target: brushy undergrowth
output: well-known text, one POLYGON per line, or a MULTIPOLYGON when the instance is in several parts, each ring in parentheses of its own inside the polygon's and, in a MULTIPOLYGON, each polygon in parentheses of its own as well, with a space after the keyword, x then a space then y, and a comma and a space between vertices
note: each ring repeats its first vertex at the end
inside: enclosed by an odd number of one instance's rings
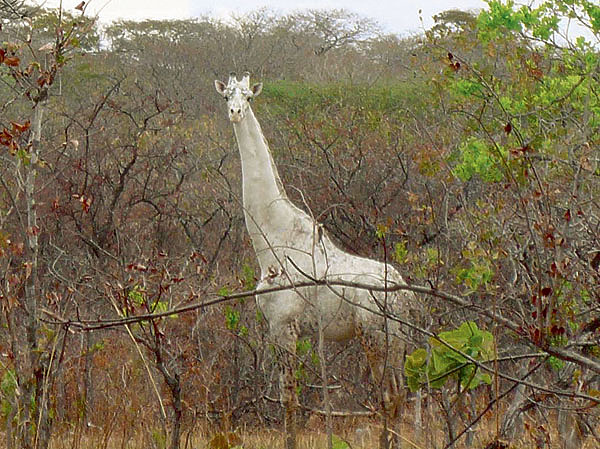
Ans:
MULTIPOLYGON (((270 428, 240 428, 233 431, 223 431, 208 425, 184 431, 182 437, 180 449, 281 449, 285 447, 284 435, 281 430, 270 428)), ((119 429, 108 435, 100 428, 90 428, 82 435, 68 431, 53 439, 49 449, 85 448, 93 449, 166 449, 168 438, 158 436, 163 433, 158 429, 135 432, 130 429, 119 429)), ((378 440, 381 427, 378 423, 370 420, 348 418, 334 421, 333 449, 373 449, 379 447, 378 440)), ((416 435, 414 425, 407 421, 409 413, 401 427, 401 449, 426 449, 443 447, 447 444, 444 421, 439 417, 430 417, 424 421, 421 436, 416 435)), ((298 435, 298 449, 326 449, 328 445, 323 417, 312 416, 298 435)), ((458 449, 467 448, 485 448, 492 441, 495 433, 495 416, 491 414, 481 424, 468 445, 464 437, 454 447, 458 449)), ((527 424, 525 433, 509 443, 509 449, 533 449, 538 447, 534 433, 536 429, 527 424)), ((558 431, 554 429, 547 429, 550 442, 558 441, 558 431)), ((591 449, 595 447, 593 439, 588 439, 581 449, 591 449)))

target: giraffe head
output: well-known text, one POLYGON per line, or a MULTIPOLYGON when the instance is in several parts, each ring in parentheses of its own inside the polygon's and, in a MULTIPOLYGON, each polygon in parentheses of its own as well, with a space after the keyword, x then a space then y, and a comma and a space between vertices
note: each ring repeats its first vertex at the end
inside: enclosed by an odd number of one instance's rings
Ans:
POLYGON ((238 81, 235 73, 231 73, 227 84, 215 79, 215 87, 218 93, 222 95, 226 101, 230 121, 237 123, 241 122, 244 118, 249 108, 249 103, 253 97, 259 95, 262 89, 262 83, 254 84, 251 88, 249 82, 249 73, 246 72, 241 80, 238 81))

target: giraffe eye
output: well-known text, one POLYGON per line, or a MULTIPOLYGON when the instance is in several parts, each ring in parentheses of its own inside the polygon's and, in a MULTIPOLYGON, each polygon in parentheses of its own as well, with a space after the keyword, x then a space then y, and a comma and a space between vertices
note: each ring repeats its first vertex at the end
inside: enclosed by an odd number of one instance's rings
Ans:
POLYGON ((228 96, 224 96, 225 101, 228 101, 229 99, 229 97, 228 96))

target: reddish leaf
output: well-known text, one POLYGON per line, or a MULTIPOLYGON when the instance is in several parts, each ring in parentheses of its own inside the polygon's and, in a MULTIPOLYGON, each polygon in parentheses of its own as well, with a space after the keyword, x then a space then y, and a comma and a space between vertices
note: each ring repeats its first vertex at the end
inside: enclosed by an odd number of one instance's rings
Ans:
POLYGON ((24 261, 23 266, 25 269, 25 279, 27 279, 31 276, 32 272, 32 266, 33 268, 32 262, 25 262, 24 261))
POLYGON ((40 232, 40 228, 37 226, 30 226, 32 227, 28 227, 26 231, 28 235, 33 236, 37 236, 40 232))
POLYGON ((540 292, 542 296, 546 296, 546 297, 551 295, 553 290, 552 289, 551 287, 543 287, 540 292))
POLYGON ((52 83, 52 78, 50 74, 46 72, 43 72, 37 79, 37 83, 39 87, 43 87, 44 85, 48 85, 52 83))
POLYGON ((20 58, 15 56, 11 57, 5 57, 3 61, 4 64, 8 66, 15 67, 17 67, 20 63, 20 58))
POLYGON ((4 62, 6 52, 5 51, 5 50, 0 48, 0 64, 4 62))
POLYGON ((568 208, 564 215, 565 220, 568 222, 570 222, 572 217, 571 216, 570 208, 569 210, 568 208))
POLYGON ((25 124, 20 124, 15 122, 11 122, 12 130, 13 130, 13 134, 22 133, 26 131, 30 128, 31 124, 29 120, 24 123, 25 124))
POLYGON ((554 262, 552 262, 549 273, 551 277, 556 277, 559 273, 557 264, 554 262))
POLYGON ((4 145, 6 146, 10 145, 13 139, 13 137, 7 129, 3 129, 3 130, 0 134, 0 145, 4 145))
POLYGON ((448 53, 448 58, 451 62, 453 59, 453 54, 449 52, 448 53))
POLYGON ((92 203, 92 199, 91 198, 87 198, 82 195, 79 198, 82 208, 83 211, 87 213, 87 211, 88 213, 92 203))
POLYGON ((590 262, 590 266, 595 270, 598 271, 600 267, 600 251, 597 251, 594 256, 590 262))
POLYGON ((75 9, 81 11, 85 10, 84 9, 85 3, 85 1, 81 1, 76 7, 75 5, 75 9))
POLYGON ((531 69, 530 72, 533 77, 540 79, 542 79, 544 75, 542 71, 538 69, 531 69))
POLYGON ((511 133, 512 129, 512 126, 510 122, 509 122, 505 125, 504 130, 507 135, 511 133))
POLYGON ((535 343, 538 344, 541 342, 541 333, 539 329, 535 329, 533 333, 533 338, 535 343))
POLYGON ((142 272, 146 272, 148 271, 148 267, 139 263, 132 263, 127 266, 128 270, 133 270, 142 272))
POLYGON ((550 230, 543 234, 545 245, 548 248, 554 248, 555 246, 555 240, 556 238, 553 233, 553 230, 550 230))
POLYGON ((25 247, 23 242, 19 242, 19 243, 12 244, 10 249, 15 256, 21 256, 25 253, 24 252, 25 247))

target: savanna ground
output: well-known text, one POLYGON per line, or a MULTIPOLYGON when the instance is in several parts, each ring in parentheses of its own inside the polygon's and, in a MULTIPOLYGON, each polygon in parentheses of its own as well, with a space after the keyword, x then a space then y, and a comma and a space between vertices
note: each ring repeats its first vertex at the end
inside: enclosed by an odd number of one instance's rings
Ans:
MULTIPOLYGON (((205 428, 189 430, 183 434, 181 448, 226 448, 241 447, 255 449, 266 449, 284 447, 284 436, 280 430, 243 426, 233 431, 222 431, 210 426, 205 428)), ((56 436, 50 443, 50 448, 59 449, 74 447, 83 447, 91 449, 106 449, 152 447, 163 447, 166 442, 159 430, 155 433, 140 432, 122 433, 117 431, 108 441, 104 432, 96 429, 87 431, 80 439, 71 432, 56 436)), ((376 422, 360 419, 335 419, 334 430, 333 447, 337 449, 350 448, 371 449, 379 446, 378 436, 382 426, 376 422)), ((415 448, 444 447, 447 436, 447 430, 439 417, 433 416, 426 419, 427 438, 415 436, 413 424, 404 424, 401 428, 401 448, 415 448)), ((541 439, 537 431, 528 431, 537 419, 530 419, 527 432, 519 438, 513 439, 507 447, 518 449, 535 448, 545 445, 549 447, 561 447, 560 437, 550 418, 549 429, 541 439)), ((328 443, 324 417, 312 418, 307 421, 308 426, 298 434, 298 449, 322 449, 327 447, 328 443)), ((496 433, 494 416, 493 412, 473 433, 473 439, 468 443, 458 443, 453 447, 462 448, 474 447, 478 448, 495 447, 490 445, 496 433)), ((591 449, 598 446, 591 436, 578 446, 582 449, 591 449)))
MULTIPOLYGON (((282 447, 278 375, 265 321, 252 298, 235 296, 256 287, 257 266, 243 221, 238 153, 230 124, 213 84, 234 69, 264 83, 263 94, 252 103, 291 199, 315 215, 344 250, 393 263, 420 297, 407 319, 407 378, 411 401, 403 416, 402 434, 425 448, 482 447, 503 440, 513 448, 577 448, 598 446, 600 286, 600 7, 588 0, 542 1, 535 8, 491 0, 481 13, 448 11, 437 16, 435 25, 420 36, 384 35, 372 21, 344 11, 307 11, 281 16, 264 9, 226 23, 209 17, 177 21, 116 22, 103 28, 85 15, 85 8, 59 11, 33 8, 21 0, 0 0, 0 436, 6 449, 97 448, 282 447), (564 34, 574 21, 585 34, 564 34), (242 440, 217 441, 235 431, 242 440)), ((331 419, 337 449, 362 446, 361 428, 365 447, 376 447, 379 404, 366 362, 356 345, 327 345, 322 354, 313 339, 299 341, 297 376, 303 433, 299 447, 326 447, 323 384, 327 385, 334 411, 362 415, 331 419)))

